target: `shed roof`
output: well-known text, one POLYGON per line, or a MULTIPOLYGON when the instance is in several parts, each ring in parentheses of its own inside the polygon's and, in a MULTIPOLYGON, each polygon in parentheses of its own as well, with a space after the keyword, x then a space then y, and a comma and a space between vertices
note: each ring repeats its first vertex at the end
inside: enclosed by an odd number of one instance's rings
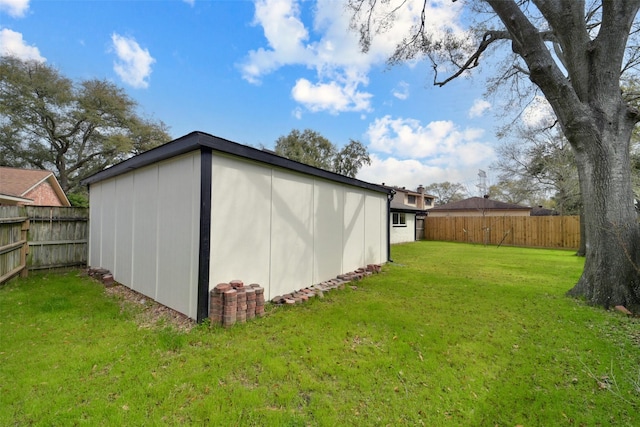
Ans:
POLYGON ((215 152, 224 153, 317 177, 379 192, 389 194, 390 190, 383 186, 370 183, 321 169, 282 157, 270 152, 237 143, 199 131, 195 131, 184 136, 119 163, 82 180, 82 185, 90 185, 152 164, 170 158, 196 150, 209 149, 215 152))
POLYGON ((507 203, 488 198, 478 197, 472 197, 460 201, 448 203, 443 205, 433 207, 430 211, 463 211, 483 209, 484 210, 523 210, 530 211, 531 208, 515 204, 507 203))
POLYGON ((0 167, 0 195, 4 196, 8 200, 23 202, 31 202, 32 200, 25 197, 29 192, 45 181, 49 182, 63 205, 70 205, 68 200, 57 180, 51 171, 43 170, 36 170, 7 167, 0 167))

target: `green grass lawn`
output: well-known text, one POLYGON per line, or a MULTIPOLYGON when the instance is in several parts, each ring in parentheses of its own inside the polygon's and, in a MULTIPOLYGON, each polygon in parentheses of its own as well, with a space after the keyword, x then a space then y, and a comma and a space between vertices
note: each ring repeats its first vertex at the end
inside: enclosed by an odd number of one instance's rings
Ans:
POLYGON ((77 273, 33 275, 28 279, 12 281, 0 289, 0 425, 190 425, 341 426, 345 425, 506 426, 640 426, 640 321, 589 306, 563 296, 580 276, 583 261, 571 252, 431 242, 419 242, 392 247, 394 263, 385 266, 382 273, 355 284, 357 288, 334 291, 298 307, 268 307, 268 316, 227 329, 202 325, 184 333, 162 324, 152 328, 138 327, 136 306, 122 310, 120 301, 105 294, 102 286, 77 273))

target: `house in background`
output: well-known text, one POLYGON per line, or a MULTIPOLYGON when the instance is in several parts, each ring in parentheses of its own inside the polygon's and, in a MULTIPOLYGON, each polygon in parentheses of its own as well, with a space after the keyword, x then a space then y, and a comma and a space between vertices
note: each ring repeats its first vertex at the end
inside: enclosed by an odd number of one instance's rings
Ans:
POLYGON ((552 209, 544 208, 544 207, 540 205, 535 207, 531 208, 530 216, 558 216, 560 215, 558 211, 552 209))
POLYGON ((7 167, 0 167, 0 205, 17 205, 21 206, 25 205, 36 206, 70 206, 70 202, 52 172, 44 170, 36 170, 22 169, 7 167))
POLYGON ((459 201, 433 207, 427 214, 431 217, 435 217, 474 216, 478 217, 483 216, 530 216, 532 208, 514 204, 497 201, 486 197, 473 197, 459 201))
POLYGON ((395 193, 390 205, 391 216, 390 221, 390 240, 391 244, 409 242, 424 239, 424 219, 428 210, 434 206, 435 196, 425 194, 424 186, 419 186, 416 191, 408 190, 404 187, 388 187, 395 193))
POLYGON ((368 265, 386 263, 389 258, 389 199, 392 192, 387 188, 323 170, 201 132, 195 132, 126 160, 84 180, 90 191, 90 213, 89 266, 109 269, 116 281, 198 321, 208 317, 209 292, 218 284, 236 279, 263 286, 267 300, 315 284, 368 265))

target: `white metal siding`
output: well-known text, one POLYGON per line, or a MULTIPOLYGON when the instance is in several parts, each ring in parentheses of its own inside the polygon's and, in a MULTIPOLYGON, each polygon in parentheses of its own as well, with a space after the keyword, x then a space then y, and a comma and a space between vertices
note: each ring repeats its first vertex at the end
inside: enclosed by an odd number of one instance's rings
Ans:
POLYGON ((115 247, 120 249, 115 250, 115 262, 113 272, 123 283, 132 283, 133 265, 133 260, 131 255, 133 243, 133 205, 134 197, 133 174, 129 174, 117 179, 116 184, 116 193, 119 197, 112 202, 116 206, 115 229, 115 247))
POLYGON ((158 223, 158 169, 157 165, 134 171, 135 193, 133 205, 134 218, 133 237, 133 244, 131 256, 134 267, 133 272, 133 281, 126 285, 141 293, 152 297, 156 295, 157 273, 158 223))
POLYGON ((313 179, 277 170, 273 170, 272 202, 271 270, 270 285, 270 293, 281 294, 312 285, 314 256, 313 195, 314 183, 313 179))
POLYGON ((89 244, 88 265, 93 266, 100 266, 102 241, 102 213, 100 208, 102 205, 102 188, 99 184, 91 187, 90 194, 90 203, 93 208, 90 208, 89 215, 89 244))
POLYGON ((255 163, 238 161, 222 156, 213 155, 212 163, 211 253, 210 258, 210 288, 219 283, 237 279, 250 283, 256 282, 263 284, 270 274, 271 198, 271 169, 255 163))
POLYGON ((315 257, 313 283, 319 283, 336 275, 336 271, 343 272, 343 246, 344 194, 344 188, 325 181, 318 180, 315 185, 314 196, 314 251, 315 257))
POLYGON ((267 297, 290 292, 332 278, 341 273, 351 271, 370 263, 383 263, 387 260, 386 195, 296 173, 251 161, 214 153, 212 161, 212 181, 210 289, 219 283, 239 279, 247 283, 258 283, 265 287, 267 297))
POLYGON ((365 207, 363 191, 359 189, 352 189, 350 188, 345 190, 345 198, 343 242, 343 268, 345 272, 354 270, 365 265, 365 258, 364 254, 365 246, 365 207))
POLYGON ((198 271, 197 263, 199 244, 198 233, 194 233, 194 228, 199 231, 199 219, 193 220, 200 217, 193 214, 200 209, 199 199, 200 191, 200 156, 187 155, 159 164, 158 223, 158 272, 156 300, 194 318, 197 318, 197 293, 198 271))
POLYGON ((103 202, 101 206, 102 224, 101 224, 103 232, 101 237, 102 239, 100 265, 113 271, 115 267, 115 260, 116 206, 117 204, 115 199, 116 189, 116 178, 103 182, 102 191, 103 202), (105 234, 104 230, 108 230, 105 234))
POLYGON ((91 217, 90 266, 108 268, 114 275, 116 281, 193 318, 197 317, 197 297, 200 193, 200 155, 197 151, 91 185, 91 217))
POLYGON ((365 211, 364 256, 364 260, 363 265, 379 263, 383 253, 386 252, 386 245, 382 247, 383 239, 381 223, 386 225, 386 215, 381 217, 381 211, 380 204, 386 205, 386 200, 366 193, 365 198, 365 211))

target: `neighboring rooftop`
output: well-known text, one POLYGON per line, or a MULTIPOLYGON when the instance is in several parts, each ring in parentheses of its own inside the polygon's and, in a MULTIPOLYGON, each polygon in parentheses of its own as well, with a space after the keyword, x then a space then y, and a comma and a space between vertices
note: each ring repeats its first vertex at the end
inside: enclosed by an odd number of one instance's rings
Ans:
POLYGON ((393 211, 399 212, 416 213, 425 213, 428 211, 425 209, 421 209, 415 206, 404 204, 401 200, 395 199, 391 199, 390 208, 393 211))
POLYGON ((530 216, 558 216, 559 212, 555 210, 545 208, 542 206, 532 207, 530 214, 530 216))
POLYGON ((472 197, 459 201, 433 207, 430 211, 454 211, 485 210, 517 210, 524 211, 522 210, 530 211, 532 208, 514 204, 494 200, 488 197, 472 197))
POLYGON ((70 206, 70 203, 52 172, 44 170, 36 170, 7 167, 0 167, 0 204, 34 204, 34 190, 44 183, 48 183, 57 196, 62 206, 70 206))

